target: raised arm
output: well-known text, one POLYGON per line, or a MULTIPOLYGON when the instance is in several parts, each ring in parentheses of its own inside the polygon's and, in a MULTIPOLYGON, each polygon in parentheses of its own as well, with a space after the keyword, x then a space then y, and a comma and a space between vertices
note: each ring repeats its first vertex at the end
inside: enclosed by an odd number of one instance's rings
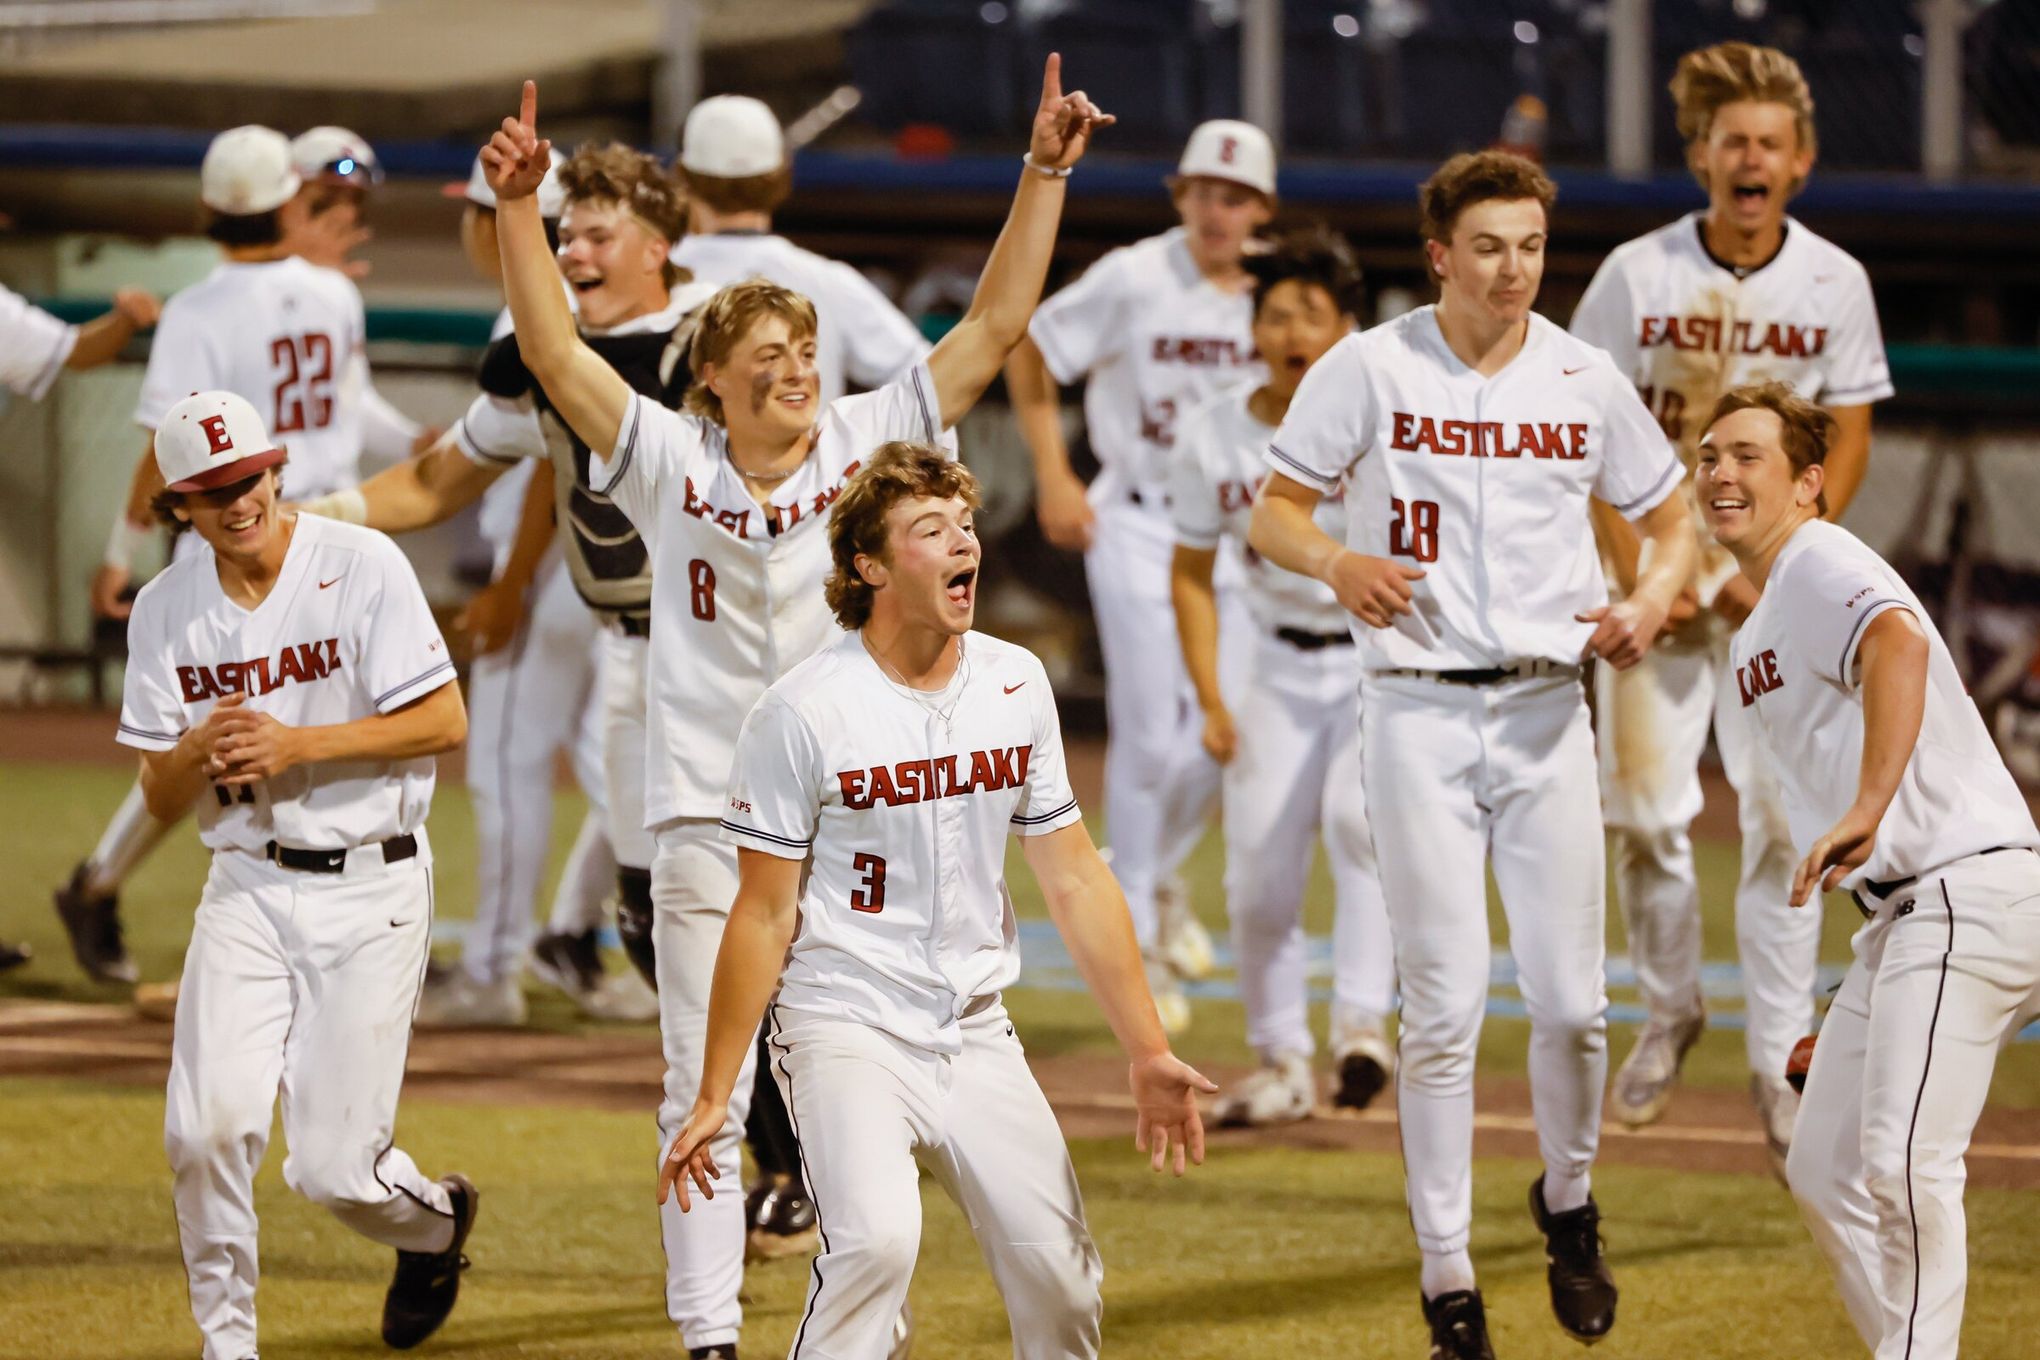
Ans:
POLYGON ((696 1102, 662 1165, 657 1197, 661 1205, 676 1188, 682 1210, 690 1209, 689 1178, 706 1197, 721 1174, 710 1148, 724 1121, 731 1093, 777 983, 797 922, 802 862, 739 846, 739 885, 716 959, 709 1006, 705 1052, 696 1102))
POLYGON ((536 136, 536 85, 525 81, 519 117, 506 120, 480 153, 488 182, 498 197, 497 230, 504 285, 524 362, 544 388, 555 410, 598 457, 614 449, 632 394, 631 388, 617 372, 581 340, 559 279, 535 195, 550 164, 550 142, 536 136))
POLYGON ((1093 131, 1116 120, 1100 111, 1082 91, 1062 94, 1059 54, 1050 54, 1045 67, 1041 99, 1035 115, 1027 160, 1006 223, 989 257, 966 315, 937 345, 928 360, 940 403, 942 425, 951 426, 974 405, 1021 339, 1042 292, 1064 201, 1067 173, 1084 154, 1093 131))
POLYGON ((154 326, 161 312, 161 303, 154 295, 142 289, 126 288, 117 291, 110 311, 80 326, 72 349, 64 366, 74 370, 90 369, 110 361, 120 352, 138 331, 154 326))

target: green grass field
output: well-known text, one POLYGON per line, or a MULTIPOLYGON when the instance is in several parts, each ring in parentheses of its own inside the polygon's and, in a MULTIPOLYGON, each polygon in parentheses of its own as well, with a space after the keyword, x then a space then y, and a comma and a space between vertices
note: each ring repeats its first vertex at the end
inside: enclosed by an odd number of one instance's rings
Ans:
MULTIPOLYGON (((1422 1355, 1413 1252, 1395 1158, 1377 1154, 1229 1147, 1181 1183, 1151 1177, 1124 1139, 1072 1145, 1107 1270, 1106 1341, 1113 1354, 1166 1357, 1422 1355)), ((426 1351, 471 1356, 671 1357, 678 1346, 663 1319, 646 1116, 581 1110, 410 1102, 399 1119, 402 1142, 425 1167, 467 1170, 485 1191, 461 1310, 426 1351)), ((154 1089, 8 1079, 0 1092, 0 1356, 124 1360, 193 1354, 197 1337, 185 1307, 154 1089)), ((1860 1354, 1824 1269, 1785 1195, 1764 1177, 1605 1166, 1596 1176, 1612 1257, 1624 1290, 1620 1326, 1595 1357, 1698 1360, 1860 1354)), ((277 1144, 263 1173, 263 1344, 269 1359, 381 1353, 375 1327, 390 1254, 356 1238, 283 1189, 277 1144)), ((118 1000, 77 975, 46 901, 126 788, 122 772, 94 766, 0 764, 0 840, 15 868, 16 893, 0 934, 32 941, 38 960, 0 980, 0 996, 118 1000)), ((1582 1354, 1549 1320, 1540 1244, 1522 1204, 1534 1164, 1490 1158, 1477 1167, 1475 1245, 1500 1353, 1511 1359, 1582 1354)), ((1967 1353, 1995 1357, 2031 1354, 2040 1305, 2025 1285, 2040 1236, 2031 1192, 1973 1191, 1969 1197, 1972 1271, 1967 1353)), ((1010 1354, 998 1301, 957 1212, 932 1189, 914 1292, 920 1360, 1010 1354)), ((205 858, 194 836, 179 834, 140 873, 125 897, 132 945, 147 977, 173 977, 205 858)), ((1092 1005, 1065 992, 1018 991, 1011 1004, 1032 1053, 1110 1052, 1092 1005)), ((795 1262, 751 1272, 746 1355, 783 1354, 797 1321, 807 1272, 795 1262)), ((472 837, 464 792, 443 786, 432 819, 442 909, 458 917, 472 893, 472 837)), ((1195 1062, 1247 1062, 1237 1004, 1203 999, 1182 1051, 1195 1062)), ((1703 846, 1709 959, 1734 956, 1726 902, 1733 850, 1703 846)), ((2015 1045, 2000 1065, 1995 1103, 2040 1107, 2040 1045, 2015 1045)), ((1712 1032, 1688 1067, 1695 1084, 1742 1087, 1741 1035, 1712 1032)), ((1521 1073, 1525 1025, 1496 1019, 1483 1037, 1483 1072, 1521 1073)), ((1215 928, 1222 918, 1214 845, 1192 866, 1199 910, 1215 928)), ((1829 912, 1827 956, 1844 960, 1852 911, 1829 912)), ((535 997, 539 1024, 562 1030, 578 1024, 564 1005, 535 997)), ((1327 893, 1321 874, 1312 901, 1312 929, 1327 928, 1327 893)), ((562 850, 579 803, 565 798, 554 836, 562 850)), ((1017 875, 1022 911, 1039 911, 1024 874, 1017 875)))

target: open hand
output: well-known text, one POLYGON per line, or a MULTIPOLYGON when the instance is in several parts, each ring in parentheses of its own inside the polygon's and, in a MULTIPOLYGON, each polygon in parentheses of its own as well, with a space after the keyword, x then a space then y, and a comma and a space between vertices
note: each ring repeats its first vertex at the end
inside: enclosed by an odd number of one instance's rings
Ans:
POLYGON ((1818 887, 1822 892, 1836 890, 1842 879, 1866 863, 1874 847, 1879 818, 1852 806, 1837 823, 1818 839, 1795 871, 1789 902, 1794 909, 1805 905, 1818 887))
POLYGON ((1324 580, 1331 586, 1341 605, 1371 627, 1386 628, 1393 624, 1395 616, 1412 614, 1413 590, 1410 583, 1425 578, 1425 571, 1386 558, 1369 556, 1350 551, 1342 551, 1334 558, 1325 572, 1324 580))
POLYGON ((698 1099, 684 1126, 675 1139, 661 1167, 657 1201, 661 1206, 676 1191, 682 1212, 691 1210, 688 1183, 692 1180, 703 1198, 714 1198, 713 1182, 721 1176, 710 1145, 725 1121, 725 1105, 708 1106, 698 1099))
MULTIPOLYGON (((1084 155, 1093 132, 1116 121, 1114 116, 1104 113, 1081 91, 1065 95, 1061 87, 1059 53, 1051 53, 1046 60, 1041 97, 1032 125, 1029 154, 1036 165, 1051 169, 1071 167, 1084 155)), ((527 85, 527 101, 531 98, 527 85)))
POLYGON ((1204 1159, 1204 1134, 1195 1094, 1215 1094, 1219 1088, 1169 1051, 1130 1065, 1130 1084, 1137 1111, 1136 1149, 1150 1153, 1152 1170, 1163 1171, 1172 1143, 1174 1147, 1174 1174, 1182 1176, 1187 1162, 1201 1166, 1204 1159))
POLYGON ((536 84, 528 79, 523 85, 519 116, 514 119, 507 118, 480 152, 486 182, 495 193, 499 203, 535 194, 551 165, 549 140, 540 139, 536 132, 536 84))

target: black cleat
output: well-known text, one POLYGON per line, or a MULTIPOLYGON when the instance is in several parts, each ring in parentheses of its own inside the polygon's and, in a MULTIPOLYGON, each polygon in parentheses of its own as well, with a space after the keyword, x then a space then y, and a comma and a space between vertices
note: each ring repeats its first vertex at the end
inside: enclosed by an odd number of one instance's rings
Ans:
POLYGON ((592 929, 578 934, 549 931, 541 935, 532 946, 531 970, 538 977, 578 1001, 584 1001, 600 988, 604 975, 596 931, 592 929))
POLYGON ((0 941, 0 971, 5 971, 26 963, 32 956, 32 949, 26 944, 16 944, 0 941))
POLYGON ((1430 1328, 1432 1343, 1429 1360, 1495 1360, 1495 1353, 1489 1338, 1482 1296, 1477 1289, 1446 1292, 1434 1298, 1422 1298, 1423 1314, 1430 1328))
POLYGON ((1530 1203, 1535 1221, 1547 1242, 1548 1280, 1554 1313, 1561 1327, 1575 1339, 1590 1345, 1607 1335, 1614 1325, 1618 1292, 1602 1253, 1599 1208, 1591 1196, 1582 1207, 1556 1214, 1547 1210, 1543 1195, 1543 1175, 1530 1186, 1530 1203))
POLYGON ((1390 1074, 1376 1058, 1366 1053, 1353 1052, 1341 1059, 1338 1066, 1334 1106, 1359 1110, 1366 1109, 1387 1086, 1390 1074))
POLYGON ((694 1348, 689 1351, 689 1360, 738 1360, 738 1350, 734 1343, 724 1343, 711 1346, 694 1348))
POLYGON ((816 1211, 798 1177, 771 1177, 757 1183, 746 1194, 747 1231, 746 1260, 772 1260, 813 1251, 820 1239, 816 1211))
POLYGON ((400 1350, 415 1347, 433 1334, 451 1313, 458 1296, 461 1274, 470 1264, 462 1252, 478 1211, 478 1192, 465 1176, 453 1173, 439 1179, 451 1198, 454 1224, 450 1245, 441 1252, 397 1252, 396 1272, 385 1298, 381 1336, 386 1345, 400 1350))
POLYGON ((652 896, 649 871, 620 868, 619 873, 619 891, 617 905, 617 927, 621 943, 628 958, 647 984, 655 993, 658 989, 654 935, 655 905, 652 896))
POLYGON ((54 894, 54 906, 65 927, 78 964, 94 981, 130 985, 138 981, 138 970, 125 949, 116 894, 91 895, 85 889, 87 866, 80 862, 67 885, 54 894))

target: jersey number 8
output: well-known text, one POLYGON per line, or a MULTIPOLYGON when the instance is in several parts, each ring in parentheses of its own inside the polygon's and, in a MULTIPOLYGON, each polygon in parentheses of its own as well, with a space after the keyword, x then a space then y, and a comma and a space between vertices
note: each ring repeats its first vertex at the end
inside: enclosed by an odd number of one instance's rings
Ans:
POLYGON ((333 345, 330 337, 320 332, 280 337, 271 342, 270 355, 276 383, 274 389, 275 412, 271 432, 278 435, 310 429, 322 429, 328 425, 333 415, 333 345))

